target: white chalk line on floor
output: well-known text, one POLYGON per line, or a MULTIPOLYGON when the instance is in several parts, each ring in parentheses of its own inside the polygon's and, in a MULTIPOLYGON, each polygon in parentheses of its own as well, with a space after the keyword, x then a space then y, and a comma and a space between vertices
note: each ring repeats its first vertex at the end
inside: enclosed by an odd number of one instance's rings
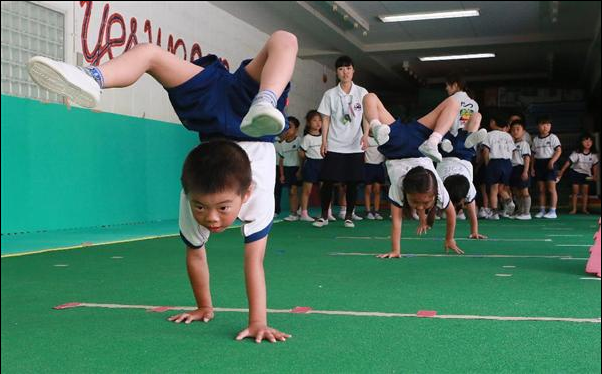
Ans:
MULTIPOLYGON (((494 316, 472 315, 437 315, 426 317, 422 317, 415 313, 399 313, 377 312, 353 311, 321 310, 309 310, 300 314, 316 314, 346 316, 371 317, 410 317, 423 318, 446 319, 483 320, 512 321, 550 321, 563 322, 586 323, 593 323, 597 324, 601 323, 601 318, 584 318, 562 317, 537 317, 515 316, 494 316)), ((168 310, 175 311, 182 311, 195 310, 197 307, 179 306, 160 306, 138 305, 110 304, 86 303, 72 303, 73 305, 66 308, 84 307, 118 309, 143 309, 151 311, 155 309, 162 312, 168 310)), ((236 308, 214 308, 214 312, 231 312, 248 313, 248 309, 236 308)), ((268 309, 267 313, 294 313, 289 309, 268 309)))

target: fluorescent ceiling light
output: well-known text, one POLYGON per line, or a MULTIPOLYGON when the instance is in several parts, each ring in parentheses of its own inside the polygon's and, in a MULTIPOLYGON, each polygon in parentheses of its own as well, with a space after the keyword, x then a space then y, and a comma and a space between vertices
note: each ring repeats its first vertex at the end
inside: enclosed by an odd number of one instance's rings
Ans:
POLYGON ((412 21, 421 20, 440 19, 449 18, 468 17, 479 16, 480 14, 478 9, 470 9, 466 10, 444 11, 434 12, 418 13, 414 13, 391 15, 383 15, 379 16, 382 22, 395 22, 412 21))
POLYGON ((479 54, 471 54, 459 55, 437 56, 423 57, 419 57, 420 61, 437 61, 452 60, 467 59, 490 58, 495 57, 495 54, 491 53, 483 53, 479 54))

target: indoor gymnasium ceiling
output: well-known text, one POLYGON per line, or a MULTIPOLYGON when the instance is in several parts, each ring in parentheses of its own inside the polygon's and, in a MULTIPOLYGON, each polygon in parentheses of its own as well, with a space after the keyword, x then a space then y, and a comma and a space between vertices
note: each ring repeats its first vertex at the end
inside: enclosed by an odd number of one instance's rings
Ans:
POLYGON ((311 1, 285 2, 272 1, 260 2, 213 1, 211 3, 267 33, 280 29, 288 30, 299 36, 299 58, 313 59, 332 67, 339 54, 347 54, 354 59, 357 71, 356 80, 366 86, 376 86, 386 90, 413 90, 422 85, 440 84, 448 72, 453 70, 462 73, 469 82, 544 82, 551 85, 585 88, 590 94, 600 84, 600 2, 572 1, 514 1, 504 2, 438 1, 370 1, 332 2, 311 1), (390 23, 383 23, 377 16, 388 14, 449 10, 478 9, 481 16, 474 17, 390 23), (468 53, 495 53, 495 58, 430 62, 421 62, 418 57, 468 53))

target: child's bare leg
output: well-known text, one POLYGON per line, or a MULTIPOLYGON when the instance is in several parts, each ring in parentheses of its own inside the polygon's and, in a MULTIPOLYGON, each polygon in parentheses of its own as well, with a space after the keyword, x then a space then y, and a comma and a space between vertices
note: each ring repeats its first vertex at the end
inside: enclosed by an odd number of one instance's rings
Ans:
POLYGON ((493 213, 498 210, 498 188, 499 184, 492 184, 490 188, 490 199, 489 199, 491 210, 492 208, 493 213))
POLYGON ((473 113, 469 120, 464 126, 464 130, 471 133, 479 130, 481 121, 482 120, 482 116, 480 113, 476 112, 477 113, 473 113))
POLYGON ((168 88, 176 87, 187 81, 202 71, 203 68, 180 58, 169 52, 164 50, 157 46, 152 44, 138 44, 134 48, 98 67, 102 74, 104 79, 104 88, 126 87, 134 84, 145 72, 154 77, 163 87, 168 88))
POLYGON ((379 145, 385 144, 388 140, 390 131, 389 125, 395 122, 394 118, 386 109, 376 94, 370 93, 363 97, 364 112, 364 117, 369 124, 373 137, 379 145))
POLYGON ((367 213, 371 213, 371 200, 370 202, 372 191, 372 184, 367 184, 365 185, 364 194, 365 208, 367 213))
POLYGON ((546 181, 548 192, 549 190, 550 196, 550 208, 555 209, 556 209, 557 205, 557 199, 556 182, 554 181, 548 181, 547 183, 546 181))
POLYGON ((260 83, 260 91, 269 90, 276 94, 276 97, 280 97, 288 83, 290 82, 294 70, 298 49, 297 38, 291 33, 284 31, 276 31, 270 37, 260 52, 255 57, 245 68, 248 74, 256 81, 260 83))
POLYGON ((396 121, 394 118, 386 109, 376 94, 370 93, 365 95, 363 99, 364 118, 370 123, 374 120, 378 120, 380 124, 389 125, 396 121))
POLYGON ((577 184, 573 184, 572 187, 571 205, 571 209, 569 213, 570 214, 575 214, 577 211, 577 203, 579 191, 579 185, 577 184))
POLYGON ((546 206, 546 186, 545 182, 541 181, 537 181, 538 185, 539 196, 538 196, 540 208, 542 210, 544 210, 546 206))
POLYGON ((310 195, 313 184, 312 183, 304 182, 303 185, 302 190, 301 203, 302 213, 307 213, 308 207, 309 195, 310 195))
POLYGON ((375 212, 379 212, 380 208, 381 187, 382 186, 378 183, 374 183, 373 187, 374 199, 374 208, 375 212))
POLYGON ((439 134, 443 137, 449 130, 459 112, 459 103, 453 98, 449 97, 439 104, 436 108, 426 115, 420 118, 418 121, 419 122, 428 128, 439 134))
POLYGON ((298 203, 297 186, 295 185, 291 185, 289 191, 289 196, 290 212, 292 216, 296 215, 298 208, 298 203))
POLYGON ((587 208, 588 208, 589 189, 589 185, 585 184, 586 185, 582 185, 581 189, 582 193, 582 202, 583 200, 582 212, 588 214, 589 212, 587 208))

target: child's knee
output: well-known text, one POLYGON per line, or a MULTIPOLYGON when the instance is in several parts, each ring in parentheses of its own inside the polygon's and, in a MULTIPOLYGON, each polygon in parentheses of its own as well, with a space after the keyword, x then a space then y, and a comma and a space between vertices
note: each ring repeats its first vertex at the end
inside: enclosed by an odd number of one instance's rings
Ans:
POLYGON ((272 37, 276 38, 282 45, 285 45, 293 48, 296 49, 298 48, 298 44, 297 37, 293 34, 289 32, 282 30, 278 30, 272 34, 272 37))

